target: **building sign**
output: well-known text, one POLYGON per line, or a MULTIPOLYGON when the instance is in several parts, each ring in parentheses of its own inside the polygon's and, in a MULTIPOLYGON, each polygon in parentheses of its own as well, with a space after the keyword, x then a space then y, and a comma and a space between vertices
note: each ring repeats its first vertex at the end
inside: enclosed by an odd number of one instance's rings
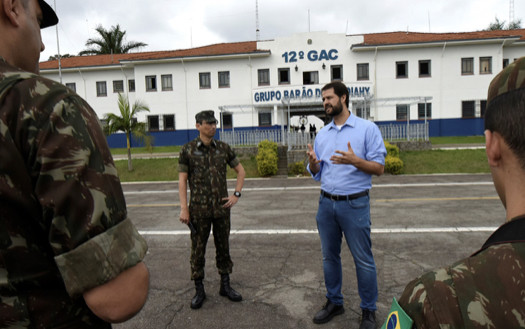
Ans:
MULTIPOLYGON (((287 102, 288 100, 292 101, 295 100, 317 101, 321 102, 321 86, 311 86, 313 87, 304 86, 301 88, 270 88, 263 90, 259 89, 253 91, 253 101, 257 104, 264 104, 279 103, 283 101, 287 102)), ((348 87, 350 97, 363 97, 370 96, 370 86, 352 86, 348 87)))
POLYGON ((308 59, 309 61, 313 62, 326 60, 327 61, 334 60, 338 60, 338 49, 331 49, 329 50, 319 50, 321 51, 313 50, 309 51, 306 53, 303 51, 295 52, 297 51, 291 51, 283 53, 282 56, 286 63, 293 63, 298 62, 298 60, 308 59))

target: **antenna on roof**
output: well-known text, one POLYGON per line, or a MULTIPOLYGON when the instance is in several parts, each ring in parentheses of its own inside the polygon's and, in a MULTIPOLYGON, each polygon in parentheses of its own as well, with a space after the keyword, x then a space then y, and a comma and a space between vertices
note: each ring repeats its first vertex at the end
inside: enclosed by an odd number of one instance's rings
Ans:
POLYGON ((514 21, 514 0, 510 0, 509 7, 509 25, 513 23, 514 21))
POLYGON ((308 32, 312 32, 310 30, 310 9, 308 9, 308 32))
POLYGON ((258 2, 257 0, 256 1, 256 33, 256 41, 259 41, 260 37, 259 20, 258 2))

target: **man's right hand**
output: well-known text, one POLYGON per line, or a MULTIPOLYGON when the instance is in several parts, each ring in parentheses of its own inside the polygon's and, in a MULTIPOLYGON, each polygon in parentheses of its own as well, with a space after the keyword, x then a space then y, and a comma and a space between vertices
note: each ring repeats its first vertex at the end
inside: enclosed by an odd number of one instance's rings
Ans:
POLYGON ((320 165, 319 165, 321 161, 317 159, 317 157, 313 148, 311 144, 308 144, 307 146, 308 148, 307 153, 309 164, 310 169, 313 173, 317 173, 320 169, 320 165))
POLYGON ((185 224, 188 224, 190 219, 189 212, 188 208, 186 207, 181 207, 180 217, 180 221, 185 224))

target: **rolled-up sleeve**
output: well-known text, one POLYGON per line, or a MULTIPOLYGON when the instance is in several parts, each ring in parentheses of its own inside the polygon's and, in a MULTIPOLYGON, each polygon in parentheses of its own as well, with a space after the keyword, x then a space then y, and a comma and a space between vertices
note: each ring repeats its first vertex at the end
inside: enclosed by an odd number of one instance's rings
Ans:
POLYGON ((119 275, 123 271, 139 263, 144 257, 147 251, 147 246, 146 242, 128 218, 115 226, 87 241, 76 248, 66 253, 56 256, 55 260, 64 281, 68 294, 72 296, 77 296, 87 290, 105 283, 119 275))

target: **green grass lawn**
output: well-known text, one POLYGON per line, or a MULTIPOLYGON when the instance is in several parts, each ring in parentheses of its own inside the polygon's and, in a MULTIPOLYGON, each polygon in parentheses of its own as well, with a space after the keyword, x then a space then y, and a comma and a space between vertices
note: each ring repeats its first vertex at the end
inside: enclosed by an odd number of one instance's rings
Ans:
MULTIPOLYGON (((400 157, 404 164, 404 174, 462 173, 490 173, 484 149, 478 150, 443 150, 409 151, 401 152, 400 157)), ((127 160, 114 161, 122 182, 150 181, 178 181, 178 159, 161 158, 159 159, 132 159, 134 170, 130 173, 127 169, 127 160)), ((468 136, 466 137, 441 137, 431 138, 432 145, 460 144, 484 144, 484 136, 468 136)), ((239 158, 245 169, 247 178, 259 178, 255 156, 239 158)), ((152 153, 166 153, 179 152, 182 146, 172 146, 168 147, 155 147, 152 153)), ((132 154, 151 153, 144 148, 132 148, 132 154)), ((126 149, 111 149, 112 154, 126 154, 126 149)), ((228 169, 228 178, 236 178, 235 171, 228 169)))

